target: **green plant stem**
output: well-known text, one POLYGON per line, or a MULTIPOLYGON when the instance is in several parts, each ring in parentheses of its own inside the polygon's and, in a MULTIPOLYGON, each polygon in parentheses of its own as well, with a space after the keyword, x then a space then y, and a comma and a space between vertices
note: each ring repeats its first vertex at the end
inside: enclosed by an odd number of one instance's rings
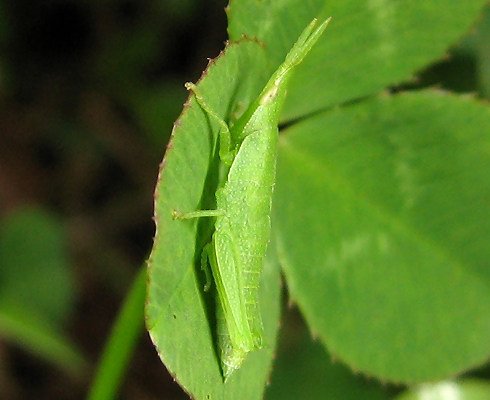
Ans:
POLYGON ((146 292, 146 268, 142 268, 136 277, 129 293, 121 310, 101 359, 89 394, 87 400, 105 400, 114 398, 118 389, 132 353, 142 329, 144 318, 144 303, 146 292))
POLYGON ((10 304, 0 306, 0 337, 18 345, 21 348, 26 349, 63 369, 77 379, 81 377, 87 370, 87 363, 74 344, 69 341, 65 336, 45 321, 41 320, 38 315, 33 315, 27 310, 19 306, 10 304))

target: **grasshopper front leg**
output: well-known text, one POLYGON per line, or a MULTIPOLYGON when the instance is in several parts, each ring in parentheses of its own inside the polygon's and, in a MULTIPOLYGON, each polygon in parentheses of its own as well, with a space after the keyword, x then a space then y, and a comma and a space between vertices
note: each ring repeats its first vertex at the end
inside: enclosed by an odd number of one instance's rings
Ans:
POLYGON ((232 140, 229 126, 207 103, 199 89, 196 85, 188 81, 185 85, 186 89, 191 91, 194 93, 196 100, 202 109, 219 124, 220 128, 219 136, 220 144, 219 155, 222 162, 229 166, 231 166, 235 155, 232 146, 232 140))

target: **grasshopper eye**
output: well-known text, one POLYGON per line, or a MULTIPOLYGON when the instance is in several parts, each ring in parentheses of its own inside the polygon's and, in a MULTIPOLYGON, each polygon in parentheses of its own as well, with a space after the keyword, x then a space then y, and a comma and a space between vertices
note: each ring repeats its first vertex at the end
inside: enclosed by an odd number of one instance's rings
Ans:
POLYGON ((280 91, 280 87, 275 85, 274 85, 264 94, 259 103, 263 106, 268 106, 274 103, 276 100, 280 91))

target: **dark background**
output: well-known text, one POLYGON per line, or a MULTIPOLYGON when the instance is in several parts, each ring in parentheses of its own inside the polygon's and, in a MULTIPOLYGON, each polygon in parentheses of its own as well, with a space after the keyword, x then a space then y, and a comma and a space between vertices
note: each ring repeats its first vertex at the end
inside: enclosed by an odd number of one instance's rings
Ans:
MULTIPOLYGON (((150 251, 154 232, 153 216, 153 193, 159 166, 174 121, 177 117, 187 96, 183 82, 197 80, 207 64, 207 57, 216 57, 226 39, 226 0, 150 1, 39 1, 14 0, 0 2, 0 221, 28 207, 40 208, 56 218, 64 230, 75 287, 71 296, 72 306, 63 323, 65 331, 89 362, 89 371, 82 376, 73 376, 16 344, 0 341, 0 399, 84 399, 99 357, 125 294, 150 251)), ((187 398, 169 376, 159 360, 146 332, 143 332, 125 380, 122 399, 187 398)))

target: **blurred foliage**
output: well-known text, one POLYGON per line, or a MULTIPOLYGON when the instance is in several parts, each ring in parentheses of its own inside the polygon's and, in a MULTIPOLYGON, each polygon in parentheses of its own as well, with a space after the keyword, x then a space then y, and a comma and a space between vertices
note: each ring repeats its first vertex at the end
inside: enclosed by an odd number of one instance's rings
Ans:
MULTIPOLYGON (((0 4, 0 268, 0 335, 8 345, 0 351, 0 398, 83 398, 120 302, 151 248, 153 232, 153 192, 159 165, 173 124, 187 95, 183 83, 197 77, 207 64, 206 58, 217 54, 226 38, 225 1, 137 1, 45 0, 34 2, 22 0, 2 0, 0 4)), ((137 355, 131 364, 124 396, 131 399, 146 385, 148 393, 166 393, 170 398, 186 397, 165 372, 148 339, 143 339, 140 325, 137 355)))
MULTIPOLYGON (((183 82, 196 80, 207 65, 207 59, 217 55, 226 37, 225 0, 104 0, 46 0, 31 2, 24 0, 2 0, 0 5, 0 332, 2 343, 0 350, 0 398, 13 400, 27 398, 83 398, 121 301, 151 248, 153 233, 153 192, 158 170, 173 125, 187 96, 183 82)), ((351 399, 360 387, 382 397, 395 392, 351 374, 339 364, 327 365, 324 350, 312 343, 296 322, 289 319, 268 396, 274 398, 313 390, 313 382, 318 382, 321 391, 331 388, 329 379, 337 379, 352 390, 351 399), (294 383, 295 389, 280 388, 280 382, 294 383), (308 373, 312 365, 318 365, 318 376, 308 373), (293 379, 303 373, 303 379, 293 379)), ((456 92, 473 93, 488 99, 490 95, 490 13, 486 10, 476 29, 451 49, 447 57, 422 70, 414 81, 392 90, 437 86, 456 92)), ((146 335, 139 342, 122 390, 121 398, 188 398, 166 372, 146 335)))
POLYGON ((368 379, 360 375, 353 374, 349 368, 339 362, 325 351, 321 344, 315 341, 308 332, 296 309, 285 310, 284 321, 281 331, 275 367, 272 373, 270 385, 266 389, 265 400, 272 400, 306 398, 311 399, 322 398, 326 400, 355 400, 359 399, 370 400, 388 400, 397 389, 383 385, 373 379, 368 379))
POLYGON ((66 243, 63 236, 63 229, 54 217, 41 209, 20 209, 7 216, 0 227, 0 336, 41 356, 65 369, 78 375, 82 374, 85 362, 74 346, 63 337, 62 330, 64 323, 74 311, 75 284, 71 267, 68 258, 66 243))
POLYGON ((447 381, 435 383, 424 384, 410 390, 396 398, 396 400, 449 400, 453 399, 464 400, 490 400, 490 384, 486 381, 474 379, 465 379, 458 381, 447 381))

